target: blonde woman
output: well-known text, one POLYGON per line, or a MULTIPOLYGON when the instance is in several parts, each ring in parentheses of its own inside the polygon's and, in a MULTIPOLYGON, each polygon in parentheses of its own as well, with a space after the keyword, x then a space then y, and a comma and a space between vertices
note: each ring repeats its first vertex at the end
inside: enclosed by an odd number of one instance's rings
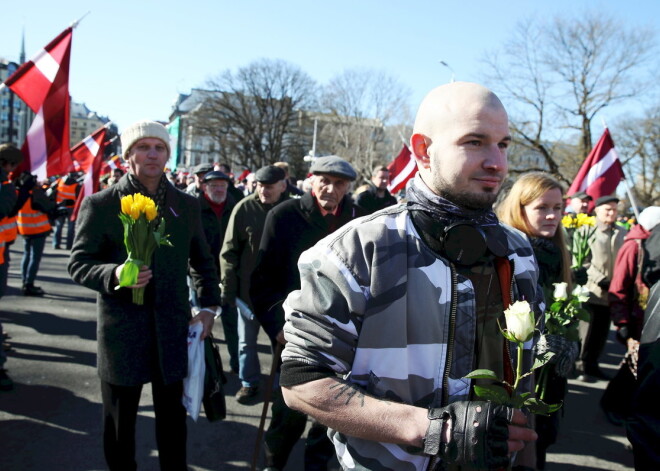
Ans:
MULTIPOLYGON (((563 209, 563 190, 558 181, 548 174, 541 172, 530 172, 519 177, 497 208, 499 220, 524 232, 530 239, 539 267, 539 283, 543 289, 547 303, 552 301, 553 283, 568 282, 569 292, 572 284, 572 275, 570 267, 570 257, 565 243, 564 232, 560 226, 563 209)), ((546 391, 545 402, 551 404, 558 403, 564 399, 567 391, 567 364, 572 366, 577 354, 577 346, 575 342, 565 343, 566 361, 562 362, 564 368, 556 367, 551 373, 546 391)), ((559 416, 554 412, 550 417, 536 416, 536 431, 539 437, 536 443, 537 469, 545 469, 546 449, 556 441, 559 428, 559 416)), ((586 273, 583 269, 578 276, 586 283, 586 273)))

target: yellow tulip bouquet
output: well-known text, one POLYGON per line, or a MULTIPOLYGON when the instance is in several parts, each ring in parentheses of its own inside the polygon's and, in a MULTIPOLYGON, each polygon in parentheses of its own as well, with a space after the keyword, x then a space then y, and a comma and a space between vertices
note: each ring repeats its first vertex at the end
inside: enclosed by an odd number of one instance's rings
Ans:
POLYGON ((595 216, 589 216, 583 213, 573 216, 568 214, 562 218, 562 224, 571 237, 572 241, 570 252, 572 256, 573 264, 571 268, 578 268, 582 266, 586 257, 588 256, 591 250, 589 244, 596 230, 596 220, 595 216))
MULTIPOLYGON (((165 234, 165 221, 162 217, 157 221, 158 208, 152 199, 139 193, 121 197, 121 211, 118 216, 122 222, 124 230, 124 242, 128 256, 120 272, 118 289, 122 287, 133 286, 137 281, 140 267, 144 265, 150 266, 154 251, 158 246, 163 245, 173 247, 165 234)), ((132 299, 135 304, 142 305, 144 301, 144 287, 133 290, 132 299)))
POLYGON ((537 369, 548 363, 554 353, 549 352, 536 357, 530 371, 523 372, 522 368, 523 360, 523 344, 532 339, 535 330, 535 321, 534 316, 528 301, 517 301, 504 311, 507 328, 500 330, 505 339, 517 345, 517 358, 513 385, 499 379, 494 371, 486 369, 475 370, 464 377, 470 379, 483 379, 492 380, 494 384, 478 385, 473 386, 475 395, 484 400, 517 408, 525 408, 534 414, 547 415, 559 409, 562 404, 546 404, 541 399, 537 398, 530 392, 518 393, 518 389, 521 384, 522 379, 532 374, 537 369))

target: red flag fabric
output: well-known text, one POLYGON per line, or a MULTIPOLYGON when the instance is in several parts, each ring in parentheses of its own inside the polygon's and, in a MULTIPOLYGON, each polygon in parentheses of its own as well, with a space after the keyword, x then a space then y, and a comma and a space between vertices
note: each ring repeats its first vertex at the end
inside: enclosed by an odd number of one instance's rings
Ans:
POLYGON ((101 171, 101 176, 111 172, 115 169, 122 169, 122 163, 121 159, 118 155, 114 155, 114 156, 107 160, 102 166, 101 171))
POLYGON ((397 156, 387 167, 390 172, 390 184, 387 186, 390 193, 394 194, 404 188, 406 184, 418 171, 415 159, 413 157, 408 147, 405 144, 397 156))
POLYGON ((607 196, 613 194, 624 176, 623 168, 608 129, 606 128, 603 134, 582 165, 568 191, 568 195, 572 195, 578 192, 585 192, 592 197, 594 201, 602 196, 607 196))
POLYGON ((37 115, 29 129, 22 150, 29 158, 24 161, 23 169, 28 170, 42 180, 49 176, 66 173, 70 168, 72 163, 69 148, 70 99, 68 86, 69 78, 69 68, 72 32, 72 26, 62 32, 32 59, 21 66, 3 83, 20 97, 37 115))
POLYGON ((248 169, 245 169, 239 176, 236 180, 240 182, 241 182, 252 172, 248 169))
POLYGON ((71 154, 74 160, 79 164, 80 168, 85 174, 83 185, 79 193, 72 213, 71 220, 75 221, 77 217, 80 206, 84 197, 92 194, 98 191, 99 187, 99 178, 103 161, 103 157, 106 141, 107 127, 101 127, 87 137, 81 142, 71 149, 71 154))

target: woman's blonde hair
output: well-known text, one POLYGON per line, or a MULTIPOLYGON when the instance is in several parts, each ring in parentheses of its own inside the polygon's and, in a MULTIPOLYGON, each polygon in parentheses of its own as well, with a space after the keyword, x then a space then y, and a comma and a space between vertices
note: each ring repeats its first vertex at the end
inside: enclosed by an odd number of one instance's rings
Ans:
MULTIPOLYGON (((522 231, 532 238, 532 230, 525 214, 524 207, 550 190, 559 189, 563 196, 564 190, 561 184, 550 175, 544 172, 530 172, 520 176, 513 185, 505 199, 497 206, 497 215, 502 222, 522 231)), ((562 280, 572 286, 570 268, 571 262, 562 227, 560 223, 554 235, 550 239, 560 250, 562 262, 562 280)))

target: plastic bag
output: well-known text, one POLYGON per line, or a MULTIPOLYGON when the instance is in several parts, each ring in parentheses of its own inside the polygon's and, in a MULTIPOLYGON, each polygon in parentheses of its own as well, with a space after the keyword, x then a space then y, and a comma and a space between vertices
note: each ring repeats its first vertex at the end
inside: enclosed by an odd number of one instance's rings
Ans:
POLYGON ((188 374, 184 381, 184 390, 182 402, 192 419, 196 421, 199 415, 204 391, 205 365, 205 358, 204 343, 200 338, 203 328, 202 322, 197 322, 189 326, 188 339, 188 374))

